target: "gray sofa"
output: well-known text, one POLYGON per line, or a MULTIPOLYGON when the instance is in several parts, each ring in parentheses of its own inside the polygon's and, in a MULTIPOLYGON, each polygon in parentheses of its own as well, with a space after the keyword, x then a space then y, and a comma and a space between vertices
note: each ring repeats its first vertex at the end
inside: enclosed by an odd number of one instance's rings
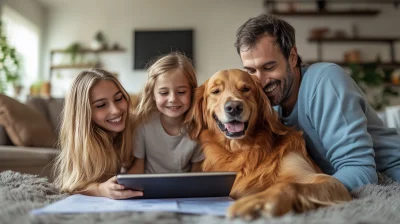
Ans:
MULTIPOLYGON (((58 153, 57 145, 53 144, 53 147, 41 147, 37 143, 33 146, 28 146, 19 144, 19 146, 15 145, 7 132, 5 127, 0 125, 0 172, 7 170, 11 170, 23 173, 33 174, 49 178, 49 180, 53 180, 52 174, 53 162, 58 153)), ((34 133, 35 135, 48 140, 47 138, 58 138, 59 127, 60 123, 60 116, 63 106, 63 99, 57 98, 40 98, 29 98, 23 106, 27 106, 26 110, 34 109, 42 115, 48 123, 53 131, 54 135, 41 136, 40 133, 34 133)), ((18 111, 22 110, 23 105, 19 104, 18 111)), ((39 125, 33 121, 27 124, 39 125)), ((29 116, 29 113, 24 113, 24 116, 29 116)), ((54 143, 56 143, 56 139, 54 139, 54 143)), ((29 129, 32 130, 39 130, 37 129, 29 129)), ((38 115, 36 112, 36 118, 38 115)))

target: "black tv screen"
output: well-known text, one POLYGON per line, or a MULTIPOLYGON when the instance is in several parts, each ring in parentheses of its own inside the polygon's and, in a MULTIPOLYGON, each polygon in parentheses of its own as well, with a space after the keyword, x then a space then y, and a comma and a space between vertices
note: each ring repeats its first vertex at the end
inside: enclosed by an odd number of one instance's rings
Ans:
POLYGON ((154 58, 171 52, 178 51, 182 52, 187 56, 194 62, 193 53, 193 30, 162 30, 160 31, 134 31, 134 69, 137 70, 142 69, 146 69, 148 65, 154 58))

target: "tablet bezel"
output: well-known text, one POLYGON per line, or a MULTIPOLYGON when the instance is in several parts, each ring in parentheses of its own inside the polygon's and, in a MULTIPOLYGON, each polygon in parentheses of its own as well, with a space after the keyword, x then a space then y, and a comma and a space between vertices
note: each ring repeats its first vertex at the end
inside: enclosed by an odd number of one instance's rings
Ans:
POLYGON ((117 179, 134 178, 161 178, 172 177, 170 178, 177 177, 187 177, 206 176, 228 176, 237 175, 237 173, 235 172, 188 172, 186 173, 167 173, 147 174, 119 174, 117 175, 117 179))
POLYGON ((140 199, 150 199, 173 198, 209 197, 229 197, 231 191, 237 175, 237 172, 189 172, 187 173, 170 173, 148 174, 121 174, 117 175, 117 183, 125 185, 127 189, 138 190, 144 192, 144 196, 135 198, 140 199))

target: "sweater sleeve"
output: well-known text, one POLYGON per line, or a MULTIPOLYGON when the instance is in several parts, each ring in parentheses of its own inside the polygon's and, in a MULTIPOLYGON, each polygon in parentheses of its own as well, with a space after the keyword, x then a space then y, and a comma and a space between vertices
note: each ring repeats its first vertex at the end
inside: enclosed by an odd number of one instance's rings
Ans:
POLYGON ((310 119, 318 134, 324 148, 325 157, 332 165, 335 171, 333 176, 340 181, 350 190, 360 187, 364 185, 377 182, 377 177, 372 138, 367 130, 367 119, 364 112, 371 109, 363 93, 353 80, 345 73, 343 69, 336 65, 330 65, 324 69, 318 81, 309 106, 310 119))

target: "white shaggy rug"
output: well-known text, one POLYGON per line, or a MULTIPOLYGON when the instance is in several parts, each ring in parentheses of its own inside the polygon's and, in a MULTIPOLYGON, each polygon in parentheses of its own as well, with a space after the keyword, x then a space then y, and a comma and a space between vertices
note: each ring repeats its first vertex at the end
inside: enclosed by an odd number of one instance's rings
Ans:
POLYGON ((82 223, 86 224, 97 223, 127 224, 136 223, 162 223, 166 224, 175 223, 203 223, 207 224, 226 223, 253 223, 257 224, 292 223, 300 224, 305 223, 380 223, 384 224, 391 223, 396 224, 400 223, 400 183, 394 182, 385 176, 380 176, 379 185, 370 185, 354 191, 352 193, 354 200, 348 203, 320 209, 310 212, 302 214, 289 214, 283 217, 272 219, 263 217, 249 222, 241 219, 227 220, 221 217, 166 213, 148 212, 150 213, 128 212, 94 213, 78 214, 54 214, 34 216, 30 214, 31 210, 43 207, 48 204, 64 198, 69 195, 60 194, 55 187, 44 178, 40 178, 33 175, 23 174, 11 171, 0 172, 0 223, 16 223, 20 224, 25 223, 43 224, 58 223, 82 223))

